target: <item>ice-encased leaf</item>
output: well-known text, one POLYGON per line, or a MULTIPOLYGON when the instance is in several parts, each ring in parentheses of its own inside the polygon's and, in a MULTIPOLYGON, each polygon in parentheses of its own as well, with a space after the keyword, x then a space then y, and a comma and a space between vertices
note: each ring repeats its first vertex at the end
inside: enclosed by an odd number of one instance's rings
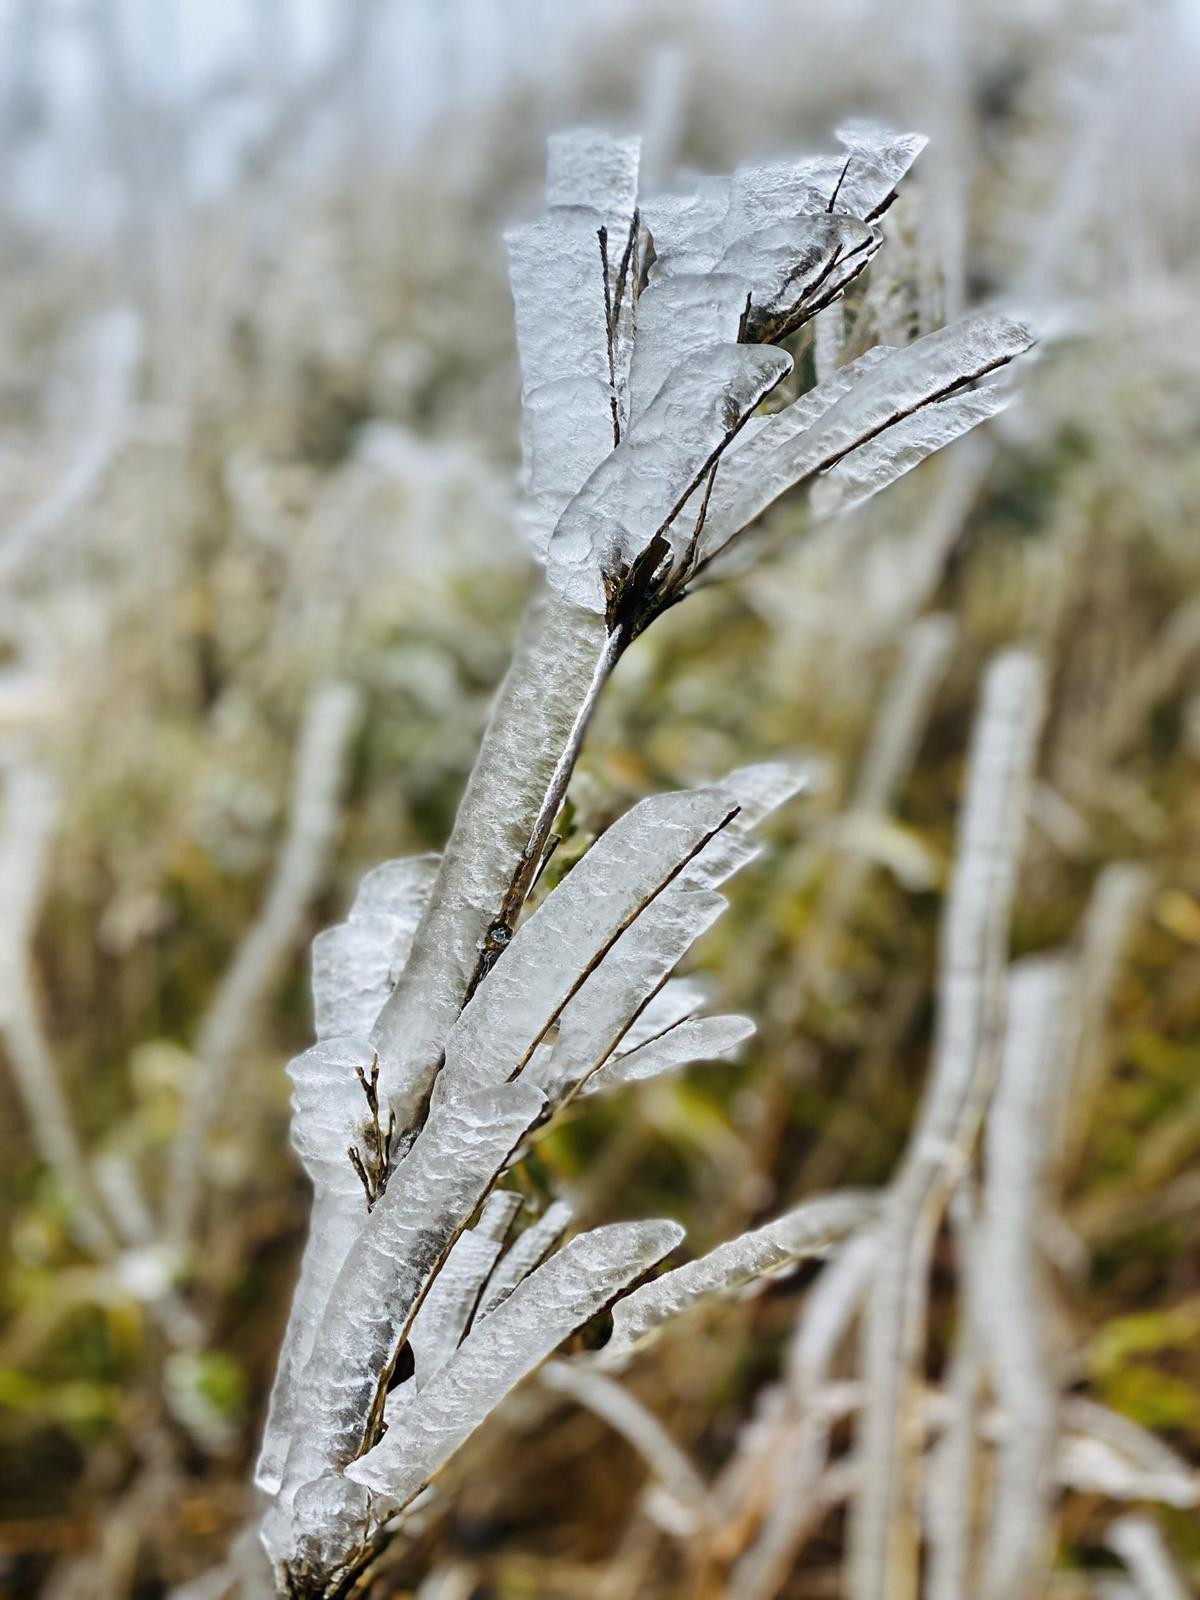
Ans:
POLYGON ((660 195, 641 202, 641 216, 653 239, 655 260, 650 272, 651 283, 677 272, 701 274, 714 269, 724 247, 723 223, 729 206, 731 181, 728 177, 701 176, 688 192, 660 195))
POLYGON ((875 219, 889 206, 900 182, 928 143, 927 137, 916 132, 898 133, 870 124, 850 124, 838 130, 836 136, 848 154, 836 186, 836 195, 830 194, 835 209, 867 221, 875 219))
POLYGON ((601 131, 585 128, 577 128, 550 135, 547 142, 546 202, 548 207, 586 206, 608 218, 627 219, 632 215, 637 199, 641 140, 637 138, 615 138, 601 131))
POLYGON ((568 377, 545 385, 524 399, 522 428, 526 462, 526 489, 528 498, 524 508, 523 526, 533 554, 544 564, 555 526, 574 495, 614 446, 610 382, 586 377, 568 377))
POLYGON ((873 1192, 848 1190, 808 1200, 776 1220, 717 1247, 707 1255, 667 1273, 636 1290, 613 1308, 613 1332, 600 1357, 605 1364, 620 1364, 635 1350, 658 1336, 670 1321, 711 1299, 728 1294, 756 1278, 784 1269, 804 1257, 819 1253, 872 1220, 878 1212, 878 1198, 873 1192))
POLYGON ((698 1015, 707 1005, 709 998, 708 986, 701 978, 692 975, 682 978, 672 978, 656 991, 621 1037, 620 1046, 623 1052, 635 1049, 642 1044, 691 1017, 698 1015))
POLYGON ((255 1468, 255 1484, 265 1492, 274 1495, 282 1485, 293 1432, 304 1425, 297 1398, 300 1376, 309 1358, 323 1318, 333 1284, 367 1216, 362 1191, 343 1154, 342 1165, 353 1183, 354 1192, 345 1194, 319 1188, 313 1199, 307 1238, 270 1397, 260 1453, 255 1468))
POLYGON ((479 1320, 487 1316, 555 1249, 573 1218, 573 1209, 567 1201, 559 1200, 552 1203, 541 1216, 517 1237, 497 1265, 487 1282, 478 1312, 479 1320))
POLYGON ((737 273, 750 284, 753 293, 745 327, 750 338, 767 341, 786 337, 832 300, 866 267, 883 242, 879 232, 849 216, 815 215, 775 224, 735 237, 722 256, 721 270, 737 273))
POLYGON ((413 1321, 408 1341, 414 1360, 413 1384, 420 1389, 443 1364, 463 1338, 491 1274, 501 1255, 510 1230, 523 1203, 520 1194, 499 1190, 488 1197, 477 1225, 460 1235, 434 1280, 413 1321))
POLYGON ((791 357, 777 349, 718 343, 687 357, 677 365, 635 425, 598 466, 563 515, 551 538, 547 566, 551 586, 564 598, 585 609, 603 615, 609 607, 611 587, 667 525, 767 392, 791 370, 791 357))
MULTIPOLYGON (((721 460, 707 508, 705 526, 699 545, 702 558, 709 559, 784 489, 779 487, 767 500, 763 500, 763 480, 779 478, 781 463, 792 454, 799 454, 800 441, 816 422, 867 373, 893 353, 893 347, 877 346, 838 369, 786 407, 767 416, 752 418, 721 460)), ((790 488, 795 480, 789 479, 785 486, 790 488)))
POLYGON ((329 1298, 322 1324, 296 1392, 296 1424, 284 1474, 284 1494, 346 1465, 358 1453, 382 1399, 382 1388, 429 1284, 463 1226, 541 1110, 544 1096, 531 1084, 505 1084, 434 1107, 424 1127, 350 1247, 329 1298))
POLYGON ((791 407, 759 421, 722 461, 710 501, 700 553, 707 560, 783 493, 829 469, 912 414, 1010 362, 1030 348, 1034 339, 1025 326, 1000 313, 979 313, 903 347, 887 349, 845 366, 791 407))
POLYGON ((543 1088, 551 1105, 557 1105, 569 1097, 615 1049, 646 1002, 700 936, 716 921, 728 904, 722 895, 675 881, 619 937, 592 974, 562 1010, 555 1040, 531 1061, 526 1074, 543 1088))
POLYGON ((347 922, 316 935, 312 949, 312 981, 317 1039, 365 1034, 370 1031, 409 954, 417 925, 430 896, 439 861, 438 856, 431 854, 382 863, 364 876, 347 922))
POLYGON ((434 1104, 489 1083, 502 1082, 519 1072, 587 975, 604 958, 622 933, 731 819, 737 807, 721 789, 711 789, 656 796, 639 803, 609 829, 518 930, 507 950, 480 985, 446 1038, 445 1065, 434 1087, 434 1104))
MULTIPOLYGON (((811 763, 777 762, 739 769, 722 780, 720 790, 739 811, 728 826, 715 835, 653 902, 622 933, 561 1012, 553 1048, 544 1048, 530 1063, 527 1073, 544 1088, 552 1106, 561 1103, 603 1062, 647 1009, 683 955, 725 908, 724 898, 713 891, 756 853, 748 834, 768 813, 813 783, 816 773, 811 763)), ((661 1016, 656 1032, 679 1018, 661 1016)))
POLYGON ((637 309, 637 332, 630 369, 630 423, 635 426, 680 361, 713 345, 736 342, 749 291, 749 284, 733 271, 678 275, 654 280, 639 298, 637 309))
MULTIPOLYGON (((721 789, 733 797, 739 808, 734 831, 735 835, 753 830, 782 805, 801 794, 810 792, 826 779, 827 773, 823 763, 816 758, 762 762, 734 769, 720 780, 721 789)), ((699 863, 710 875, 715 865, 715 852, 710 848, 699 863)), ((720 879, 705 878, 707 882, 724 880, 720 879)))
POLYGON ((346 1153, 359 1137, 368 1105, 358 1071, 368 1072, 374 1053, 366 1037, 337 1037, 324 1039, 288 1063, 287 1072, 293 1083, 291 1135, 293 1144, 316 1187, 362 1200, 362 1191, 346 1153))
POLYGON ((829 214, 828 199, 842 164, 836 156, 818 156, 800 159, 742 165, 736 170, 730 181, 728 207, 720 224, 725 246, 770 227, 785 225, 803 217, 829 214))
POLYGON ((825 468, 915 411, 1004 366, 1031 348, 1034 337, 1026 326, 1003 314, 986 312, 969 316, 950 326, 926 335, 912 344, 889 352, 817 420, 804 441, 825 468))
POLYGON ((506 237, 523 378, 522 429, 526 487, 533 496, 540 542, 544 544, 561 509, 613 447, 612 391, 603 268, 598 237, 599 216, 590 210, 562 210, 510 231, 506 237))
POLYGON ((885 431, 869 443, 851 452, 813 486, 811 501, 814 514, 823 517, 844 513, 858 506, 921 464, 926 458, 1005 409, 1009 396, 1000 388, 990 385, 929 404, 885 431))
POLYGON ((756 1029, 750 1018, 732 1014, 683 1021, 635 1049, 612 1056, 588 1080, 583 1090, 585 1094, 609 1091, 700 1061, 715 1061, 737 1049, 756 1029))
POLYGON ((738 169, 730 183, 728 207, 722 225, 727 242, 769 225, 783 223, 804 215, 835 214, 870 224, 889 206, 899 183, 927 142, 924 136, 912 133, 898 133, 866 123, 839 128, 837 136, 845 155, 826 154, 799 160, 746 165, 738 169))
MULTIPOLYGON (((613 139, 591 130, 573 130, 550 139, 547 178, 548 216, 512 230, 506 235, 522 372, 524 478, 531 501, 524 521, 535 551, 542 560, 557 517, 594 468, 614 446, 613 401, 624 382, 625 342, 615 337, 610 350, 609 311, 617 297, 617 277, 637 203, 638 141, 613 139), (607 238, 603 253, 599 236, 602 228, 607 238)), ((633 296, 626 285, 622 302, 627 308, 633 296)))
POLYGON ((683 1230, 671 1221, 612 1224, 576 1237, 536 1269, 488 1316, 480 1320, 465 1342, 404 1411, 404 1424, 347 1468, 347 1475, 396 1507, 403 1507, 418 1493, 520 1381, 542 1363, 570 1335, 611 1302, 629 1284, 663 1259, 682 1240, 683 1230))

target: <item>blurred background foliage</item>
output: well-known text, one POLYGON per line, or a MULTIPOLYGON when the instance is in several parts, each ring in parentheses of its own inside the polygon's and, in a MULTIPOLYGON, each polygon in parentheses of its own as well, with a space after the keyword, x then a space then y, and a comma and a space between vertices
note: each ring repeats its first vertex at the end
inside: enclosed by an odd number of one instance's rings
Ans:
MULTIPOLYGON (((820 145, 848 113, 904 122, 933 136, 910 193, 891 213, 871 310, 881 335, 911 337, 953 297, 1009 296, 1038 314, 1051 334, 1016 410, 847 521, 811 531, 785 502, 769 529, 776 554, 664 619, 621 664, 580 764, 556 872, 635 797, 786 752, 825 757, 829 786, 783 815, 699 955, 723 1002, 761 1025, 744 1058, 582 1108, 537 1147, 528 1183, 575 1190, 583 1222, 669 1213, 699 1250, 820 1187, 884 1181, 905 1141, 928 1062, 937 925, 963 754, 983 659, 1009 639, 1036 644, 1049 664, 1053 700, 1013 936, 1017 954, 1071 942, 1105 865, 1140 862, 1151 885, 1111 990, 1096 1102, 1081 1106, 1059 1219, 1046 1219, 1075 1384, 1200 1461, 1200 450, 1200 311, 1194 265, 1195 81, 1200 35, 1188 5, 1046 0, 989 4, 647 3, 553 8, 533 4, 141 5, 8 2, 0 102, 7 181, 0 189, 0 754, 54 774, 62 804, 29 962, 37 1006, 96 1184, 159 1213, 203 1015, 260 906, 287 823, 291 765, 307 695, 332 675, 362 690, 335 853, 242 1042, 206 1159, 203 1226, 193 1248, 129 1247, 101 1266, 82 1250, 62 1178, 42 1158, 12 1080, 0 1074, 0 1582, 10 1594, 156 1596, 208 1569, 249 1514, 246 1482, 305 1221, 307 1193, 286 1143, 286 1059, 310 1040, 306 941, 343 913, 366 867, 443 842, 531 577, 516 528, 517 382, 501 228, 536 204, 545 132, 572 120, 642 130, 658 175, 820 145), (910 776, 865 825, 853 798, 919 617, 953 619, 946 668, 930 692, 910 776)), ((433 1564, 461 1562, 466 1596, 600 1595, 645 1471, 590 1415, 520 1404, 455 1465, 447 1504, 384 1582, 410 1593, 433 1564)), ((806 1278, 800 1273, 725 1311, 711 1335, 666 1341, 633 1380, 707 1476, 728 1457, 781 1353, 806 1278)), ((1095 1559, 1102 1503, 1078 1495, 1062 1528, 1064 1568, 1095 1559)), ((640 1567, 645 1596, 700 1593, 670 1540, 640 1567)), ((816 1594, 841 1537, 833 1517, 786 1593, 816 1594)), ((1200 1571, 1200 1531, 1185 1511, 1167 1514, 1174 1547, 1200 1571)))

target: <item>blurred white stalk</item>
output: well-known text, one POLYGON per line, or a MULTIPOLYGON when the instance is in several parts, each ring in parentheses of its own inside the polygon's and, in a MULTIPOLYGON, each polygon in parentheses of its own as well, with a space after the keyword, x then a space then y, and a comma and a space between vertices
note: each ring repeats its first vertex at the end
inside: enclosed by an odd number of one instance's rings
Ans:
POLYGON ((92 392, 82 430, 82 441, 75 455, 52 489, 9 528, 0 545, 0 580, 10 584, 35 557, 45 553, 59 530, 84 508, 101 487, 128 435, 136 384, 142 357, 142 325, 134 310, 122 306, 96 317, 85 331, 84 342, 90 359, 92 392))
POLYGON ((972 1180, 965 1176, 951 1196, 950 1210, 959 1264, 959 1327, 945 1383, 950 1412, 943 1433, 930 1457, 924 1508, 929 1547, 928 1574, 924 1589, 929 1600, 961 1600, 973 1567, 976 1500, 979 1484, 977 1424, 982 1379, 981 1348, 979 1221, 972 1180))
POLYGON ((1072 992, 1070 966, 1059 958, 1037 958, 1016 963, 1009 974, 1007 1025, 999 1079, 987 1123, 984 1222, 978 1268, 993 1388, 1005 1420, 994 1471, 992 1515, 983 1570, 985 1600, 1034 1600, 1042 1593, 1052 1556, 1052 1471, 1057 1435, 1061 1374, 1044 1257, 1038 1232, 1051 1208, 1046 1183, 1053 1166, 1054 1106, 1070 1064, 1063 1048, 1072 992))
POLYGON ((0 1031, 13 1078, 25 1109, 38 1153, 59 1181, 70 1207, 70 1228, 87 1251, 101 1261, 113 1261, 118 1244, 95 1192, 87 1162, 43 1027, 30 962, 30 947, 45 887, 50 851, 59 813, 59 796, 53 780, 46 772, 30 764, 15 763, 3 775, 4 822, 0 842, 0 1031))
POLYGON ((863 1477, 849 1528, 849 1590, 854 1600, 914 1600, 917 1589, 917 1529, 914 1468, 922 1431, 916 1378, 925 1336, 928 1275, 933 1242, 950 1190, 967 1165, 990 1089, 1003 1019, 1006 948, 1026 807, 1043 707, 1042 673, 1034 657, 1014 650, 995 659, 987 671, 969 760, 957 855, 943 918, 933 1075, 916 1129, 891 1190, 881 1226, 880 1256, 866 1315, 863 1352, 866 1404, 858 1445, 863 1477))
POLYGON ((626 1440, 648 1466, 662 1488, 676 1504, 673 1530, 693 1536, 711 1521, 707 1487, 689 1458, 671 1437, 660 1421, 618 1381, 602 1373, 560 1360, 550 1361, 541 1371, 540 1383, 591 1412, 626 1440))
POLYGON ((175 1246, 184 1247, 195 1233, 202 1194, 203 1169, 210 1134, 227 1096, 231 1074, 269 992, 293 952, 313 898, 323 882, 340 820, 340 804, 350 745, 360 722, 361 700, 355 688, 342 682, 325 682, 312 695, 305 710, 294 767, 287 832, 260 913, 236 953, 199 1028, 189 1092, 171 1158, 165 1201, 166 1235, 175 1246))
POLYGON ((730 1591, 742 1600, 772 1600, 786 1582, 798 1552, 827 1507, 820 1491, 836 1413, 822 1402, 836 1355, 867 1293, 878 1254, 878 1237, 871 1231, 858 1234, 838 1251, 809 1293, 792 1342, 786 1378, 774 1397, 773 1413, 748 1437, 718 1485, 728 1512, 754 1498, 758 1470, 767 1476, 767 1505, 760 1531, 732 1569, 730 1591))
POLYGON ((1119 1519, 1109 1530, 1108 1543, 1129 1570, 1141 1600, 1190 1600, 1189 1589, 1175 1567, 1158 1527, 1148 1516, 1133 1515, 1119 1519))

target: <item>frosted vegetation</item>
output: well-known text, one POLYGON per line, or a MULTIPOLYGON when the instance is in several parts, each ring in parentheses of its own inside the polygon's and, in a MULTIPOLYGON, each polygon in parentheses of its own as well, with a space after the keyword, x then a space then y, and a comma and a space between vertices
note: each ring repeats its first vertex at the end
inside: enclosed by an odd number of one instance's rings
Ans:
MULTIPOLYGON (((883 245, 879 223, 924 140, 860 127, 841 134, 841 152, 795 164, 748 168, 639 204, 637 144, 583 131, 551 139, 545 217, 508 235, 521 364, 528 537, 545 570, 442 857, 384 864, 366 877, 346 924, 319 937, 313 957, 318 1044, 293 1062, 293 1140, 314 1184, 313 1220, 276 1379, 256 1481, 271 1500, 262 1535, 281 1589, 337 1594, 402 1527, 403 1515, 510 1390, 599 1312, 615 1303, 613 1334, 600 1359, 626 1359, 676 1315, 853 1235, 878 1209, 864 1194, 824 1197, 636 1290, 682 1238, 672 1222, 595 1228, 555 1247, 565 1214, 515 1233, 521 1201, 503 1182, 544 1126, 576 1095, 644 1079, 735 1048, 750 1027, 742 1018, 704 1019, 672 970, 723 907, 719 887, 753 855, 753 827, 812 781, 808 771, 784 765, 745 769, 706 788, 647 798, 609 828, 549 893, 528 909, 596 699, 625 649, 714 569, 781 493, 821 486, 816 516, 874 494, 1001 406, 994 375, 1031 347, 1030 332, 1003 313, 979 313, 904 347, 838 352, 816 385, 797 385, 786 340, 839 300, 883 245)), ((961 896, 953 902, 944 1022, 947 1107, 917 1148, 913 1184, 899 1180, 889 1264, 901 1293, 912 1280, 905 1252, 910 1229, 927 1233, 952 1141, 972 1139, 1011 886, 1016 828, 1037 725, 1034 663, 1019 658, 997 667, 967 814, 961 896)), ((880 1397, 902 1369, 881 1349, 880 1397)), ((885 1330, 909 1347, 885 1295, 885 1330)))
POLYGON ((689 0, 685 26, 667 0, 568 6, 500 0, 329 3, 322 48, 286 50, 297 8, 265 0, 212 75, 159 99, 175 5, 10 5, 0 110, 11 151, 3 239, 0 543, 0 1033, 7 1242, 0 1266, 0 1588, 49 1600, 537 1596, 556 1599, 1082 1600, 1186 1595, 1200 1573, 1195 1240, 1200 920, 1196 891, 1198 388, 1187 56, 1169 1, 1125 33, 1083 0, 839 5, 689 0), (676 179, 838 127, 846 106, 870 106, 933 137, 843 126, 821 156, 676 179), (579 130, 551 137, 542 216, 499 236, 509 218, 540 210, 541 130, 576 117, 645 128, 645 143, 579 130), (163 22, 161 61, 133 60, 137 11, 163 22), (39 101, 75 49, 70 104, 39 101), (535 576, 514 652, 506 633, 535 576))

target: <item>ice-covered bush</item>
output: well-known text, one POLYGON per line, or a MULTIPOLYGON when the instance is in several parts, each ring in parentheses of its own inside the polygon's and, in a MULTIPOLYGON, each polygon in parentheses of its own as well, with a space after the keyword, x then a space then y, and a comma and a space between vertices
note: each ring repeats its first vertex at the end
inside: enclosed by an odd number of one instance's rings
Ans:
POLYGON ((720 885, 752 856, 754 825, 809 782, 805 769, 785 763, 741 770, 706 787, 641 801, 528 911, 595 702, 622 655, 659 615, 721 568, 780 494, 813 490, 814 518, 868 497, 1000 408, 1004 394, 990 377, 1030 347, 1029 332, 1004 314, 979 313, 903 347, 856 348, 840 300, 884 243, 879 221, 924 141, 856 126, 836 154, 701 179, 684 192, 639 198, 637 144, 583 131, 551 140, 546 216, 508 236, 521 363, 526 529, 544 570, 443 855, 382 865, 365 878, 347 922, 319 937, 313 954, 318 1043, 292 1063, 295 1143, 315 1187, 311 1231, 279 1366, 257 1477, 269 1500, 263 1534, 279 1583, 295 1593, 340 1594, 394 1532, 442 1467, 516 1383, 601 1310, 617 1302, 611 1360, 699 1299, 823 1247, 876 1213, 870 1196, 828 1196, 637 1291, 681 1239, 673 1222, 609 1225, 559 1244, 570 1215, 558 1204, 517 1232, 522 1202, 503 1178, 566 1101, 730 1051, 750 1027, 742 1018, 706 1018, 675 966, 723 908, 720 885), (787 347, 816 323, 819 381, 807 384, 787 347))

